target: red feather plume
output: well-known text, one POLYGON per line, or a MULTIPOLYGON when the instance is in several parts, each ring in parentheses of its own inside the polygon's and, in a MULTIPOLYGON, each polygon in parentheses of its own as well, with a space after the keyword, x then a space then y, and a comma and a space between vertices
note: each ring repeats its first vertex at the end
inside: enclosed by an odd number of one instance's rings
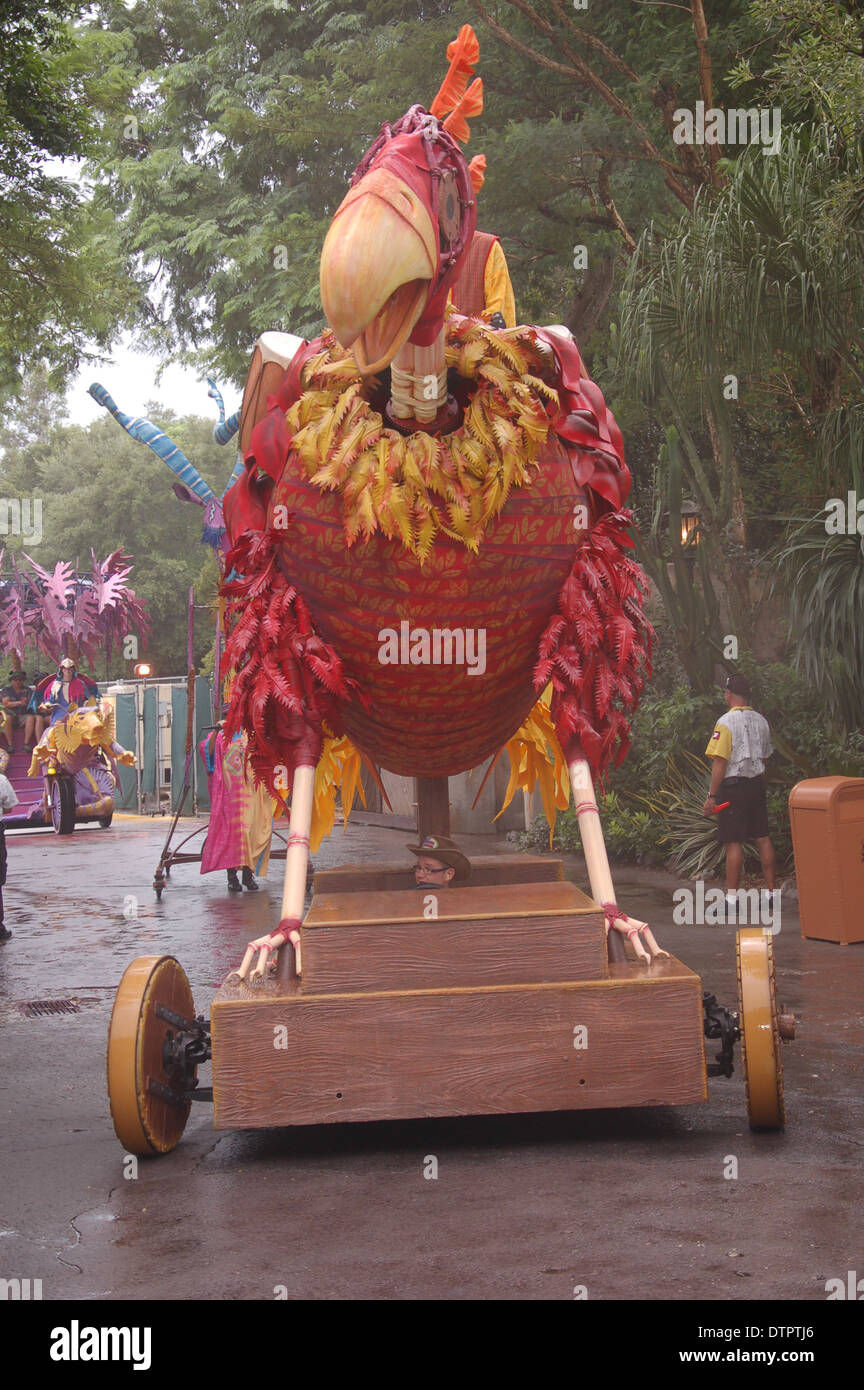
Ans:
POLYGON ((299 764, 316 765, 320 756, 325 725, 334 733, 342 733, 341 704, 351 694, 360 694, 357 682, 345 675, 338 654, 314 630, 306 604, 282 570, 277 557, 284 533, 245 531, 227 557, 227 570, 235 576, 223 584, 222 592, 228 601, 227 665, 236 672, 225 730, 229 738, 242 729, 247 733, 247 759, 257 782, 264 784, 275 797, 299 764))
POLYGON ((558 613, 551 618, 540 639, 534 677, 535 687, 540 690, 551 680, 553 687, 551 710, 557 736, 568 762, 583 756, 601 779, 611 765, 619 765, 628 751, 630 721, 650 670, 650 656, 654 633, 642 607, 647 582, 641 569, 627 554, 633 543, 627 532, 632 514, 625 509, 604 514, 584 536, 559 596, 558 613))

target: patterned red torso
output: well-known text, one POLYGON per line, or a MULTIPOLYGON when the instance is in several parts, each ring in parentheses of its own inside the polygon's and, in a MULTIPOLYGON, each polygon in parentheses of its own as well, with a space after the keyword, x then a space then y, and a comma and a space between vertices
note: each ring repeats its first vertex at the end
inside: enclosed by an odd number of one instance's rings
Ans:
MULTIPOLYGON (((539 638, 553 612, 579 537, 573 508, 587 499, 576 483, 565 446, 550 432, 532 488, 514 489, 502 514, 489 523, 476 556, 460 543, 439 535, 424 566, 398 542, 377 534, 348 548, 343 537, 342 497, 310 485, 296 453, 291 453, 267 511, 271 525, 276 506, 283 505, 291 517, 281 552, 284 572, 306 600, 317 632, 339 652, 347 675, 354 677, 370 702, 368 714, 356 699, 344 704, 344 730, 371 760, 394 773, 418 776, 450 775, 474 766, 499 749, 526 718, 537 698, 532 682, 539 638), (474 647, 468 652, 477 671, 470 675, 468 664, 381 664, 382 630, 391 629, 402 639, 402 621, 430 633, 430 656, 433 629, 474 629, 474 647), (478 630, 485 634, 485 671, 480 673, 478 630)), ((447 648, 442 639, 438 654, 446 656, 447 648)), ((418 640, 414 654, 424 655, 418 640)))

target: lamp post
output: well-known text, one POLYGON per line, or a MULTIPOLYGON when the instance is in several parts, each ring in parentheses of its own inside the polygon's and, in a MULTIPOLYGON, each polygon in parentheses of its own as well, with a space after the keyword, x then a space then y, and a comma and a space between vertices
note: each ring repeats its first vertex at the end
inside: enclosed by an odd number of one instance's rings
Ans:
POLYGON ((684 499, 681 504, 681 544, 688 548, 697 546, 701 538, 699 529, 700 515, 698 505, 689 499, 684 499))
POLYGON ((691 581, 696 560, 696 549, 701 540, 700 521, 700 513, 697 504, 690 499, 683 499, 680 508, 680 542, 683 552, 683 557, 689 568, 691 581))

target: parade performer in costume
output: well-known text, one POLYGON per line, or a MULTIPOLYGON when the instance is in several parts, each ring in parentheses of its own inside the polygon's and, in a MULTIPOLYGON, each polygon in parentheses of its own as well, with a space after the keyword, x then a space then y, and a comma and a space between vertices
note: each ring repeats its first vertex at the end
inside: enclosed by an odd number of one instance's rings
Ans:
POLYGON ((264 787, 254 785, 247 775, 244 756, 246 743, 245 736, 226 737, 222 723, 200 743, 200 755, 207 771, 211 805, 210 819, 202 855, 201 874, 226 869, 229 892, 258 891, 253 872, 266 875, 269 862, 274 802, 264 787), (242 870, 242 887, 238 877, 238 870, 242 870))
POLYGON ((515 297, 504 252, 497 237, 475 230, 458 278, 449 295, 449 301, 460 314, 486 319, 493 328, 513 328, 516 323, 515 297))
MULTIPOLYGON (((482 83, 471 80, 480 51, 473 30, 465 25, 447 51, 451 67, 429 110, 417 105, 379 135, 355 171, 351 188, 334 215, 321 253, 321 299, 330 330, 299 349, 277 390, 263 393, 253 359, 241 420, 246 468, 223 503, 233 572, 221 589, 230 606, 227 656, 237 672, 226 729, 246 731, 250 764, 273 793, 277 765, 291 778, 291 817, 281 923, 250 946, 238 975, 263 976, 267 953, 298 936, 320 763, 339 737, 370 765, 439 784, 516 744, 516 781, 532 773, 541 740, 554 759, 554 804, 572 788, 593 896, 605 909, 610 957, 626 957, 625 939, 643 964, 662 953, 646 923, 632 920, 616 903, 592 781, 627 754, 630 720, 650 670, 651 629, 642 609, 647 580, 630 555, 629 475, 618 428, 567 330, 493 326, 446 307, 470 258, 484 159, 466 160, 459 146, 482 107, 482 83), (484 632, 484 671, 428 653, 439 624, 445 635, 484 632), (399 658, 382 660, 382 633, 388 642, 399 658)), ((484 296, 489 249, 481 266, 484 296)))
POLYGON ((41 701, 38 707, 39 712, 44 715, 50 715, 50 723, 53 724, 65 717, 71 708, 80 706, 89 700, 98 699, 98 687, 91 678, 79 674, 74 661, 68 657, 63 657, 55 676, 46 678, 37 693, 41 694, 41 701))

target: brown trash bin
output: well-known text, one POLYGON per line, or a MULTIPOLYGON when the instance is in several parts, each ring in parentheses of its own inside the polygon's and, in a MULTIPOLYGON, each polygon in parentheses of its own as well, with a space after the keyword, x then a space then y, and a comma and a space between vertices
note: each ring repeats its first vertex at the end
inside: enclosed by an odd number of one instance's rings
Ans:
POLYGON ((802 934, 805 938, 833 941, 845 944, 864 941, 864 778, 832 776, 798 782, 790 793, 789 804, 802 934))

